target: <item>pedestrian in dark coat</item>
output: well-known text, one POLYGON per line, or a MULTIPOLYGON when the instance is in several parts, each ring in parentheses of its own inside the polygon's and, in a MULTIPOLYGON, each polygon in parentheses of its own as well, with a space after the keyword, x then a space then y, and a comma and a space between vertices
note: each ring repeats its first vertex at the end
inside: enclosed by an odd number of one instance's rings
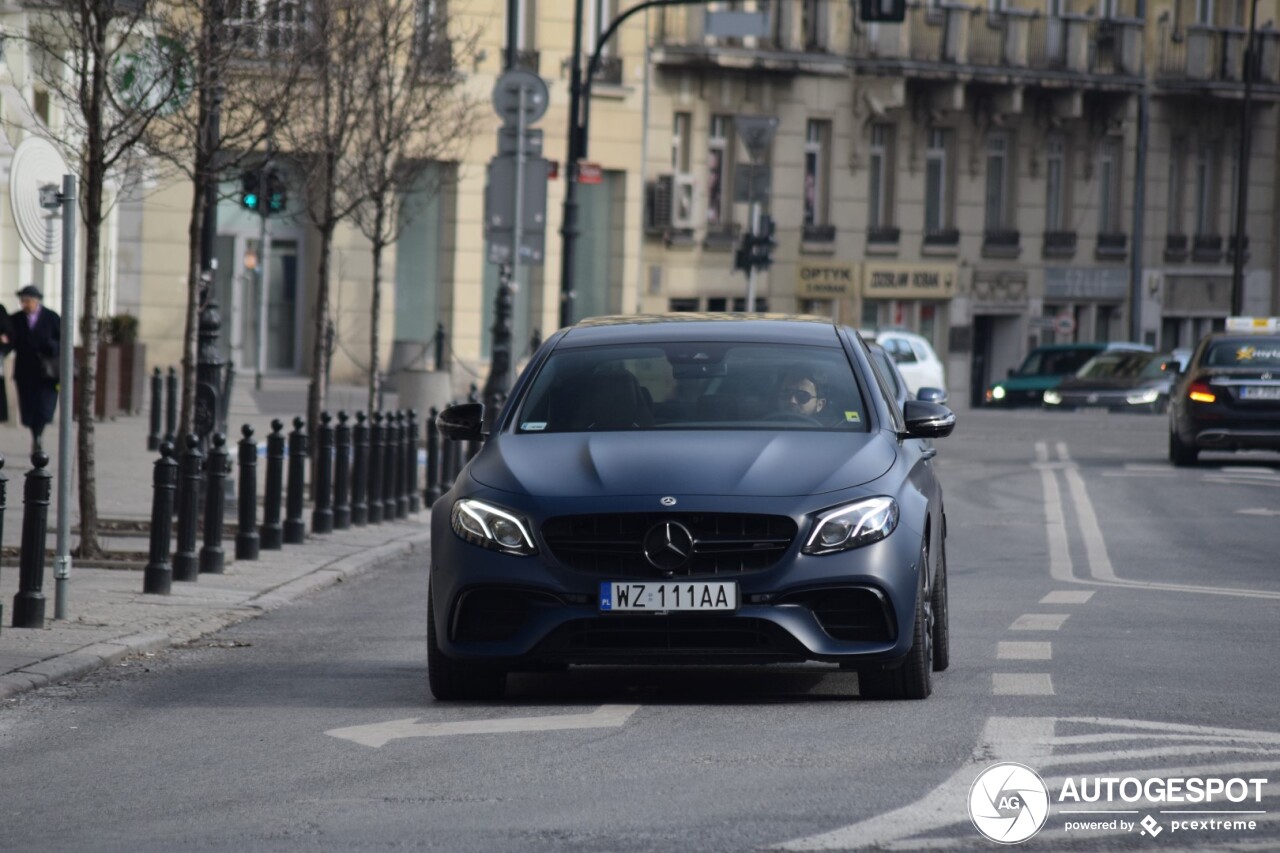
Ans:
POLYGON ((9 417, 7 385, 3 380, 3 361, 5 356, 12 351, 12 337, 10 333, 9 315, 4 306, 0 303, 0 423, 8 422, 9 417))
POLYGON ((60 347, 61 320, 57 313, 42 306, 42 293, 35 285, 27 285, 17 292, 23 308, 9 317, 9 335, 16 362, 14 375, 22 424, 31 430, 33 441, 32 453, 41 448, 41 435, 46 425, 53 420, 58 398, 57 366, 60 347))

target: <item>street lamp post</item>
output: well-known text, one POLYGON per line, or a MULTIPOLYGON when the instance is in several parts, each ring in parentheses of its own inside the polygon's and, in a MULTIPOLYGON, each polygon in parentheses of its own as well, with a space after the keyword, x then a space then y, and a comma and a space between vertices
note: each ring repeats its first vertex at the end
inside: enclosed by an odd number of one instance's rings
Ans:
POLYGON ((1244 314, 1244 303, 1243 270, 1247 231, 1248 180, 1252 125, 1252 91, 1257 61, 1256 38, 1256 24, 1258 0, 1252 0, 1249 24, 1243 58, 1244 96, 1242 108, 1241 125, 1236 174, 1237 183, 1233 257, 1232 284, 1231 293, 1233 315, 1244 314))

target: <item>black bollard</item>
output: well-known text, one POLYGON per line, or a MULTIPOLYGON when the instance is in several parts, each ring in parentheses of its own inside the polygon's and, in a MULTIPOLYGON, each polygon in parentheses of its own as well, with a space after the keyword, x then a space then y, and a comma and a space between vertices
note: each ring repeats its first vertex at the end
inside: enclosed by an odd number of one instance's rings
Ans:
POLYGON ((315 501, 312 516, 312 532, 319 534, 326 534, 334 531, 334 515, 332 507, 332 480, 334 445, 334 432, 331 415, 325 410, 320 416, 320 425, 317 431, 318 447, 316 461, 315 501))
POLYGON ((147 450, 152 451, 158 450, 162 439, 163 401, 163 377, 160 367, 155 367, 150 381, 151 399, 150 422, 150 429, 147 439, 147 450))
POLYGON ((225 571, 225 553, 222 545, 225 509, 225 491, 229 465, 229 457, 224 434, 215 431, 210 439, 210 448, 204 467, 206 478, 203 535, 204 543, 199 556, 199 573, 220 574, 225 571))
POLYGON ((451 471, 454 463, 456 442, 450 439, 441 433, 439 437, 440 443, 440 479, 439 492, 441 496, 451 486, 453 479, 451 471))
MULTIPOLYGON (((3 471, 4 459, 3 455, 0 455, 0 542, 3 542, 3 530, 4 512, 6 508, 7 492, 7 485, 8 477, 3 471)), ((3 623, 3 601, 0 599, 0 627, 3 623)))
POLYGON ((335 430, 335 457, 333 515, 334 529, 341 530, 349 529, 351 525, 350 484, 351 449, 351 428, 348 423, 349 418, 345 411, 339 411, 337 416, 338 424, 335 430))
POLYGON ((24 487, 23 522, 19 562, 20 578, 19 590, 13 601, 12 628, 43 628, 45 623, 45 596, 42 591, 45 568, 45 557, 47 530, 47 518, 50 499, 52 476, 46 469, 50 458, 42 451, 37 451, 32 457, 33 468, 27 472, 24 487))
POLYGON ((354 526, 363 527, 368 521, 367 488, 368 484, 369 442, 369 427, 366 422, 368 418, 364 412, 358 412, 356 416, 356 425, 353 430, 354 453, 351 486, 351 519, 354 526))
POLYGON ((173 580, 178 581, 194 581, 198 579, 199 565, 197 550, 198 520, 203 461, 204 456, 199 447, 199 438, 193 433, 186 436, 186 448, 180 460, 179 476, 181 483, 179 490, 176 551, 173 558, 173 580))
POLYGON ((370 447, 368 467, 367 510, 367 521, 371 524, 380 524, 382 519, 383 506, 382 501, 382 489, 384 438, 383 413, 375 411, 371 416, 372 424, 370 431, 370 447))
POLYGON ((395 513, 396 519, 405 519, 408 515, 408 493, 412 483, 410 476, 408 461, 409 429, 407 412, 400 410, 397 414, 397 432, 398 440, 396 462, 395 488, 394 493, 395 513))
POLYGON ((235 560, 255 560, 259 558, 260 539, 256 524, 257 502, 257 444, 253 437, 254 429, 246 423, 242 428, 242 438, 239 443, 239 465, 238 530, 235 542, 235 560))
POLYGON ((399 447, 399 429, 397 421, 397 413, 387 413, 384 423, 384 435, 385 445, 383 455, 383 519, 390 522, 396 518, 395 486, 397 472, 400 466, 399 447))
POLYGON ((174 446, 168 442, 163 442, 159 447, 160 457, 154 464, 153 479, 153 502, 149 538, 149 560, 144 571, 144 594, 170 595, 172 578, 172 568, 170 562, 170 546, 176 485, 179 465, 174 458, 174 446))
POLYGON ((267 462, 264 501, 264 518, 260 533, 260 548, 264 550, 278 550, 282 548, 283 534, 281 523, 281 516, 284 482, 285 437, 282 433, 284 424, 276 418, 271 424, 272 431, 267 438, 267 462))
POLYGON ((166 426, 164 440, 172 444, 176 443, 178 397, 178 376, 175 368, 169 367, 166 381, 166 426))
POLYGON ((419 487, 418 464, 419 438, 420 431, 416 410, 411 408, 407 414, 407 433, 406 464, 408 475, 406 486, 407 512, 416 514, 421 510, 421 504, 419 487))
POLYGON ((426 489, 423 496, 424 505, 428 508, 432 507, 441 494, 440 483, 440 437, 436 421, 438 414, 437 408, 431 407, 428 413, 426 432, 426 453, 427 475, 426 489))
POLYGON ((295 417, 293 422, 294 428, 289 437, 289 465, 286 504, 286 515, 284 525, 284 544, 300 544, 306 541, 306 527, 303 517, 305 467, 308 453, 308 438, 303 417, 295 417))

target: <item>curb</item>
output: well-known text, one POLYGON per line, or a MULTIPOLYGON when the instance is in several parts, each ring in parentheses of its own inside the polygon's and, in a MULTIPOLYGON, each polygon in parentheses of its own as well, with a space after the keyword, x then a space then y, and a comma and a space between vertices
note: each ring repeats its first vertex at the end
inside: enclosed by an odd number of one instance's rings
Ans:
POLYGON ((300 577, 260 592, 243 604, 202 620, 184 631, 180 628, 171 633, 157 632, 142 633, 94 643, 73 651, 54 656, 20 670, 0 675, 0 701, 10 700, 20 694, 54 683, 81 678, 96 670, 135 655, 156 652, 192 641, 243 621, 261 616, 319 590, 370 571, 379 564, 396 557, 414 553, 429 542, 430 534, 427 530, 358 553, 334 559, 313 569, 300 577))

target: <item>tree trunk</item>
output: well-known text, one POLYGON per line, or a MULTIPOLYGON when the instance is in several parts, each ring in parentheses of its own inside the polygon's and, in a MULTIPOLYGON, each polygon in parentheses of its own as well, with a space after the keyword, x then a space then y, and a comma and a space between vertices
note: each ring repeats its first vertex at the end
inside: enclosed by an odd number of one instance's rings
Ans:
POLYGON ((177 439, 179 448, 184 437, 192 431, 192 421, 196 380, 196 368, 195 345, 198 329, 199 299, 201 280, 201 235, 203 228, 206 188, 206 172, 201 165, 197 165, 193 185, 193 196, 188 235, 188 272, 186 313, 182 343, 182 384, 180 422, 177 439))
POLYGON ((312 378, 309 386, 308 401, 308 427, 318 423, 320 413, 324 406, 328 380, 328 362, 326 346, 329 305, 329 282, 332 245, 336 224, 331 219, 320 230, 320 243, 312 362, 312 378))
POLYGON ((369 411, 376 410, 381 385, 380 368, 380 314, 381 310, 382 262, 384 243, 383 236, 386 213, 384 201, 379 197, 375 202, 375 236, 372 242, 372 276, 369 383, 369 411))

